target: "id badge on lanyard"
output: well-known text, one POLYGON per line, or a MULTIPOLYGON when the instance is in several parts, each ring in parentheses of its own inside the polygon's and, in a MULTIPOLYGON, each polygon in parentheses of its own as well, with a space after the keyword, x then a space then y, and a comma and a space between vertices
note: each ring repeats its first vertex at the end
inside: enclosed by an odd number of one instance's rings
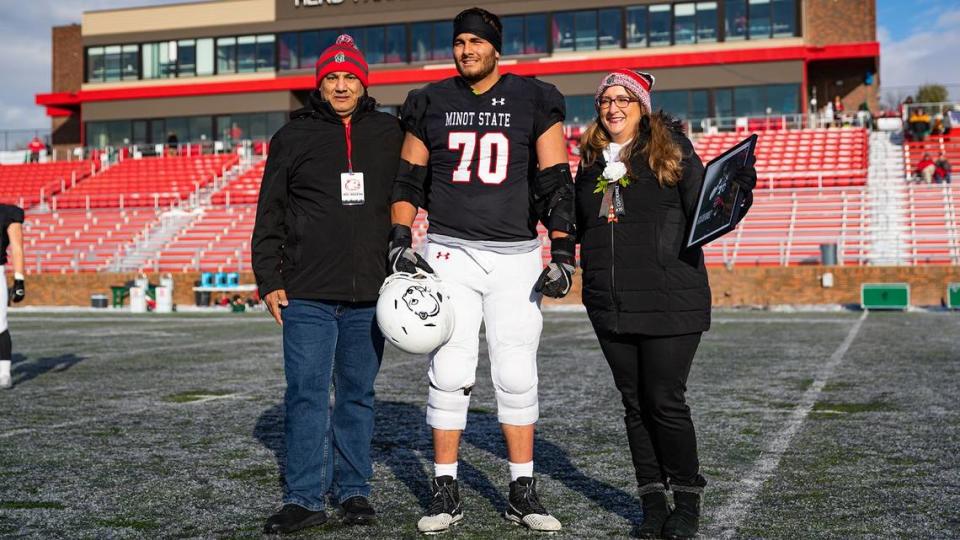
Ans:
POLYGON ((352 165, 351 123, 345 123, 346 142, 348 166, 348 172, 341 173, 341 201, 343 205, 361 205, 365 203, 364 177, 362 172, 354 172, 352 165))

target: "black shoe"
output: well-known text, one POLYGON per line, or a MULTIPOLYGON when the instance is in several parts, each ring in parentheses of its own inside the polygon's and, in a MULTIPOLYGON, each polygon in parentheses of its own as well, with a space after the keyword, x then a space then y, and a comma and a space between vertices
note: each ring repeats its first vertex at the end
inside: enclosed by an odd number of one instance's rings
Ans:
POLYGON ((288 503, 283 505, 279 511, 269 517, 266 522, 263 530, 264 534, 281 534, 293 532, 310 527, 322 525, 327 522, 327 514, 323 511, 312 511, 296 504, 288 503))
POLYGON ((509 505, 505 513, 506 518, 515 523, 536 531, 552 532, 559 531, 562 527, 561 523, 546 510, 539 500, 536 490, 536 480, 531 477, 521 477, 510 483, 509 505))
POLYGON ((458 523, 463 517, 463 510, 457 482, 452 476, 441 476, 433 479, 432 486, 433 499, 426 513, 418 522, 417 526, 419 531, 426 534, 435 534, 446 531, 452 526, 458 523))
POLYGON ((349 498, 341 504, 341 520, 343 524, 352 525, 365 525, 374 523, 376 520, 376 513, 374 509, 367 498, 363 496, 354 496, 349 498))
POLYGON ((638 538, 649 539, 660 538, 663 527, 668 518, 670 512, 665 491, 661 483, 658 490, 645 493, 641 495, 643 514, 643 520, 635 531, 638 538))
POLYGON ((701 506, 701 493, 674 490, 674 498, 675 508, 664 524, 662 532, 663 538, 670 540, 691 539, 696 537, 698 532, 701 506))

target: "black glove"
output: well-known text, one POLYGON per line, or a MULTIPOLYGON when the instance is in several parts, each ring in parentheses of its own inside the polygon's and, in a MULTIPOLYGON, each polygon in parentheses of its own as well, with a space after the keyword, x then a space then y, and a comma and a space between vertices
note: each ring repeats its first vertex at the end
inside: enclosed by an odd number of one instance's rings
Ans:
POLYGON ((25 296, 25 284, 23 279, 15 279, 13 287, 8 290, 8 295, 13 303, 18 303, 24 300, 25 296))
POLYGON ((751 191, 754 189, 757 183, 757 173, 755 167, 756 157, 751 155, 743 166, 737 170, 732 179, 733 182, 739 186, 742 190, 751 191))
POLYGON ((575 269, 575 260, 574 255, 576 242, 573 237, 568 236, 551 240, 551 261, 544 269, 534 287, 535 291, 553 298, 562 298, 568 294, 572 286, 572 276, 575 269))
POLYGON ((412 248, 412 232, 409 226, 397 224, 391 229, 388 251, 387 270, 389 275, 397 272, 414 273, 419 269, 431 274, 435 273, 428 263, 417 253, 412 248))

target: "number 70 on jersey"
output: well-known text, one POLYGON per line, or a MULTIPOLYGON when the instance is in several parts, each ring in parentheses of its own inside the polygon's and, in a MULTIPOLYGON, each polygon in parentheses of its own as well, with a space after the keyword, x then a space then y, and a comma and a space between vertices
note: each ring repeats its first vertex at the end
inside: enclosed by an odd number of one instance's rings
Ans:
POLYGON ((448 139, 448 149, 460 153, 459 164, 453 172, 452 181, 456 183, 469 183, 472 178, 471 167, 476 160, 476 175, 483 184, 494 185, 500 184, 506 179, 509 159, 509 141, 503 132, 492 132, 483 134, 478 137, 477 132, 450 132, 448 139))

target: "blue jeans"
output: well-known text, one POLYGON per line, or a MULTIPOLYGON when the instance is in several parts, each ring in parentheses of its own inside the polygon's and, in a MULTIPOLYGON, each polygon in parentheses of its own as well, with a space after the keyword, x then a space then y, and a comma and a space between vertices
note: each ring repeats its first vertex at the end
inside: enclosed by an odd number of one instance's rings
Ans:
POLYGON ((370 496, 369 480, 372 476, 371 444, 374 424, 374 384, 382 359, 384 340, 375 321, 375 304, 369 303, 357 304, 294 299, 282 310, 284 365, 287 387, 285 395, 285 420, 286 454, 284 503, 293 503, 314 511, 323 510, 327 493, 339 504, 353 496, 370 496), (330 406, 330 387, 332 381, 335 393, 335 404, 330 406))

